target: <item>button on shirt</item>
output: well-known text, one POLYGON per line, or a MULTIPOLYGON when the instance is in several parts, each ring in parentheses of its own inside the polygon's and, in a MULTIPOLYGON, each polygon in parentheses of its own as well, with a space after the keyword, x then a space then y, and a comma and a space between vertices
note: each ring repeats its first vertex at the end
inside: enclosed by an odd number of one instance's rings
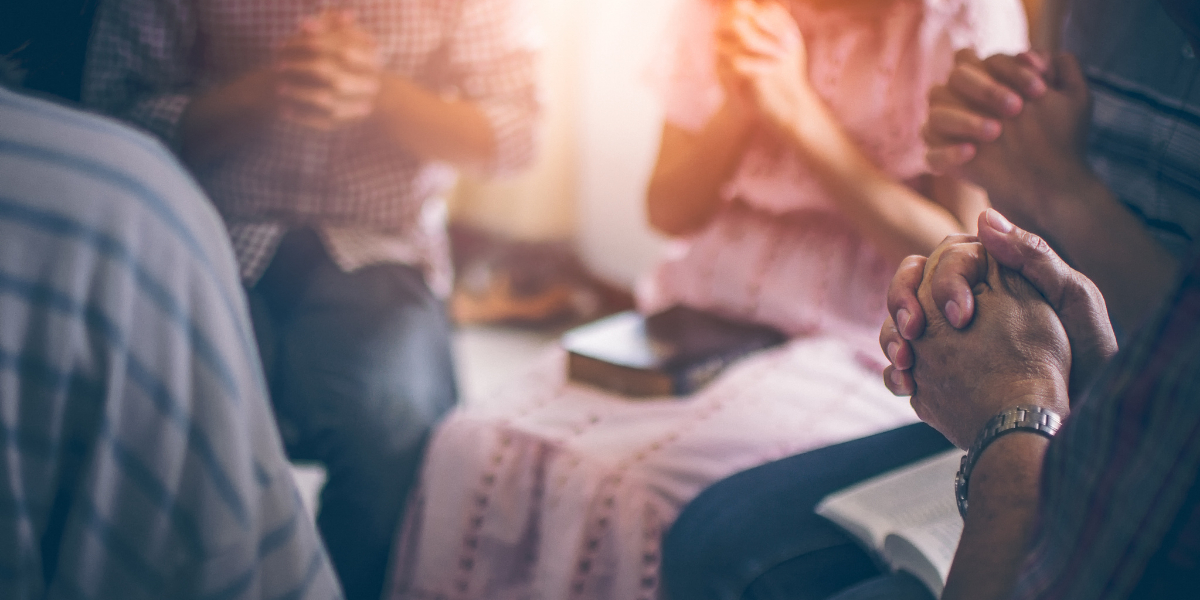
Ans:
MULTIPOLYGON (((303 19, 330 7, 349 9, 378 42, 388 70, 445 96, 474 102, 492 126, 496 151, 488 163, 462 166, 486 173, 509 171, 528 163, 533 154, 535 121, 540 109, 534 64, 540 43, 528 0, 345 0, 338 2, 267 0, 107 0, 99 7, 85 73, 84 102, 140 125, 176 146, 180 118, 193 96, 270 63, 275 50, 295 32, 303 19)), ((282 236, 290 227, 315 227, 335 262, 347 271, 383 261, 421 266, 432 289, 444 295, 451 286, 443 195, 455 180, 452 166, 416 157, 380 135, 368 121, 331 132, 318 132, 281 120, 271 120, 257 138, 196 174, 227 222, 244 281, 252 285, 266 269, 282 236)))

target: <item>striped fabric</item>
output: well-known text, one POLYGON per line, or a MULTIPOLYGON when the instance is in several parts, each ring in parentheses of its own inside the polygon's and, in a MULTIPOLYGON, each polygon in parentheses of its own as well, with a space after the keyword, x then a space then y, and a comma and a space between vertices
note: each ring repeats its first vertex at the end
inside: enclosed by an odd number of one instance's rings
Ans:
POLYGON ((166 599, 339 598, 341 593, 313 524, 301 505, 272 419, 234 259, 219 219, 204 196, 161 145, 118 124, 0 89, 0 598, 166 599))
MULTIPOLYGON (((1191 598, 1200 594, 1200 371, 1200 262, 1191 265, 1178 291, 1154 319, 1132 337, 1052 443, 1045 462, 1041 523, 1014 597, 1022 599, 1060 599, 1191 598)), ((1075 0, 1065 38, 1066 48, 1080 55, 1095 99, 1090 154, 1093 167, 1131 209, 1139 214, 1156 237, 1182 258, 1195 251, 1200 227, 1200 63, 1181 32, 1164 14, 1156 0, 1075 0)))
POLYGON ((1080 56, 1094 101, 1089 144, 1089 159, 1094 170, 1167 248, 1182 259, 1193 242, 1200 239, 1200 61, 1182 33, 1161 9, 1157 0, 1076 0, 1064 37, 1064 48, 1080 56))
POLYGON ((1200 593, 1200 416, 1200 264, 1195 262, 1167 309, 1125 347, 1090 396, 1079 405, 1050 448, 1045 461, 1042 523, 1015 596, 1022 599, 1046 598, 1067 599, 1184 598, 1200 593))
MULTIPOLYGON (((175 143, 180 119, 192 96, 271 63, 276 48, 296 32, 302 19, 329 7, 349 9, 378 42, 388 70, 444 95, 473 102, 492 126, 497 151, 490 164, 466 165, 486 172, 513 171, 532 160, 539 103, 535 59, 539 43, 530 0, 107 0, 100 5, 90 47, 83 91, 84 101, 102 111, 129 120, 175 143)), ((271 121, 256 141, 197 176, 228 221, 244 279, 254 283, 266 268, 287 227, 317 225, 330 254, 346 272, 378 261, 422 266, 433 290, 448 293, 450 267, 442 197, 455 180, 450 165, 418 158, 380 136, 369 121, 332 132, 316 132, 282 120, 271 121)))

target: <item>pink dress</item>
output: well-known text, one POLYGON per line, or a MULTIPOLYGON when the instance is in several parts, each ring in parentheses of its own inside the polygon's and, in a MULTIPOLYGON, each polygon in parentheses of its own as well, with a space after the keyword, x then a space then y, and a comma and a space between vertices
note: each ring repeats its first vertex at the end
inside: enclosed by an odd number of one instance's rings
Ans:
MULTIPOLYGON (((894 268, 840 218, 835 201, 789 152, 759 135, 724 192, 729 203, 704 232, 677 244, 640 291, 644 309, 651 310, 678 302, 772 324, 795 336, 785 346, 744 358, 692 397, 635 402, 565 381, 565 354, 557 348, 485 406, 459 409, 434 433, 407 521, 397 543, 390 591, 392 599, 582 599, 649 600, 658 596, 659 540, 684 504, 711 483, 740 470, 803 451, 892 428, 916 420, 906 401, 892 397, 881 384, 877 331, 885 315, 884 292, 894 268)), ((898 180, 912 181, 925 171, 919 129, 925 118, 927 88, 946 77, 955 49, 974 46, 981 54, 1023 50, 1027 39, 1019 0, 896 0, 885 8, 870 13, 838 8, 817 11, 801 1, 790 4, 808 47, 810 78, 848 132, 875 163, 898 180)), ((661 70, 667 121, 691 131, 702 127, 724 100, 713 70, 712 33, 718 7, 710 0, 682 0, 670 66, 661 70)))

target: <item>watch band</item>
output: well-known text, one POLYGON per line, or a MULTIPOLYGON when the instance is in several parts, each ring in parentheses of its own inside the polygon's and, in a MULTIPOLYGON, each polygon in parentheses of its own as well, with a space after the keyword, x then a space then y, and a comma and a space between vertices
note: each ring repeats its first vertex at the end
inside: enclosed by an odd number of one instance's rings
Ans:
POLYGON ((965 519, 968 506, 968 487, 971 473, 980 455, 994 441, 1005 434, 1020 430, 1032 431, 1051 438, 1056 434, 1062 424, 1062 418, 1057 414, 1042 407, 1027 405, 1022 405, 1004 410, 993 417, 987 422, 966 454, 962 458, 955 482, 955 494, 960 515, 965 519))

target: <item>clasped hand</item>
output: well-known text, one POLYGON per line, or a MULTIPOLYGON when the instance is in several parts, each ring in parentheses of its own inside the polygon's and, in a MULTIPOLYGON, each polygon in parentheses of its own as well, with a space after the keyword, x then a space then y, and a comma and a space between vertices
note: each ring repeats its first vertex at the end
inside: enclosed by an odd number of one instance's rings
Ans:
POLYGON ((923 134, 928 147, 927 160, 933 171, 963 177, 986 189, 993 205, 1020 225, 1043 233, 1055 217, 1049 212, 1060 206, 1058 201, 1069 193, 1083 188, 1085 182, 1093 177, 1084 157, 1090 109, 1087 85, 1077 61, 1071 55, 1061 54, 1051 61, 1031 51, 1017 56, 997 55, 981 60, 969 49, 956 54, 955 65, 946 84, 930 90, 930 114, 923 134))
POLYGON ((280 47, 273 67, 275 96, 282 117, 319 130, 329 130, 345 124, 362 120, 374 112, 383 77, 383 62, 376 42, 372 36, 358 25, 353 15, 345 11, 330 10, 304 20, 297 32, 280 47))
POLYGON ((806 104, 816 100, 807 75, 807 54, 803 38, 797 25, 786 7, 775 1, 734 0, 727 5, 720 18, 716 32, 716 71, 729 103, 743 114, 759 117, 778 130, 792 129, 795 119, 806 112, 806 104))
POLYGON ((1070 403, 1117 350, 1103 298, 1093 283, 1060 259, 1042 239, 1013 225, 991 208, 979 217, 979 236, 949 236, 928 258, 913 256, 903 262, 888 291, 889 316, 881 329, 880 344, 892 363, 884 372, 885 385, 896 395, 910 395, 915 412, 960 447, 967 447, 990 416, 1018 404, 1036 404, 1066 416, 1070 403))

